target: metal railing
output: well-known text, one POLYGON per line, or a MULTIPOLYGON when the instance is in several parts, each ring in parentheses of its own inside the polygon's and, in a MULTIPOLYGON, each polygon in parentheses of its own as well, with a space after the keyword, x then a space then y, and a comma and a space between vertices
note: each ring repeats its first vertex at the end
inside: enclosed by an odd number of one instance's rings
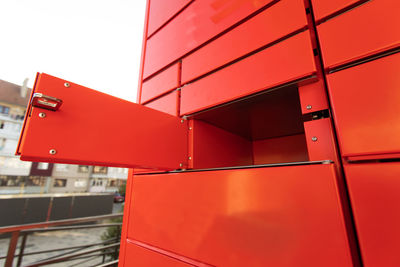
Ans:
POLYGON ((0 260, 6 259, 4 266, 7 267, 12 267, 15 258, 18 257, 17 266, 18 267, 22 266, 23 257, 26 256, 52 252, 65 251, 58 255, 50 257, 25 266, 28 267, 33 267, 81 259, 85 259, 85 260, 97 257, 102 257, 102 264, 98 267, 109 266, 117 266, 118 260, 112 261, 105 263, 106 255, 114 254, 114 258, 118 258, 118 253, 120 241, 120 236, 118 235, 114 238, 101 242, 90 244, 85 244, 78 246, 69 247, 25 253, 25 248, 28 236, 33 233, 38 232, 44 232, 60 230, 69 230, 84 229, 106 227, 118 227, 117 233, 120 233, 121 223, 106 223, 91 225, 73 225, 84 223, 93 222, 122 217, 122 213, 78 218, 37 223, 0 227, 0 234, 11 233, 11 235, 7 255, 3 256, 0 256, 0 260), (18 241, 20 236, 22 236, 19 252, 17 255, 16 252, 18 241))

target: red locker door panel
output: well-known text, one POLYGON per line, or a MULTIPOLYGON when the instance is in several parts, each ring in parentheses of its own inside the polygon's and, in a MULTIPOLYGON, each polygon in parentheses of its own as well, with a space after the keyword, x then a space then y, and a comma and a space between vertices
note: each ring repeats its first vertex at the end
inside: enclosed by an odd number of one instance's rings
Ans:
POLYGON ((165 250, 215 266, 258 266, 291 267, 295 266, 320 267, 352 266, 342 213, 339 202, 334 168, 333 164, 310 165, 195 172, 168 174, 136 175, 133 182, 133 205, 130 211, 132 217, 129 227, 128 238, 137 240, 165 250))
POLYGON ((354 213, 356 226, 364 264, 365 267, 396 267, 400 266, 400 256, 399 252, 400 248, 400 232, 399 228, 400 222, 400 214, 399 210, 400 202, 400 162, 394 162, 392 163, 383 163, 351 164, 345 165, 345 171, 354 213))
POLYGON ((184 262, 174 259, 170 257, 136 245, 129 242, 129 239, 126 244, 126 248, 125 261, 123 267, 188 267, 194 265, 184 263, 184 262))
POLYGON ((182 84, 190 80, 208 72, 252 51, 278 39, 303 27, 307 24, 305 9, 303 1, 295 0, 283 0, 268 8, 261 13, 222 36, 182 60, 182 84), (290 16, 290 20, 286 19, 290 16))
POLYGON ((251 56, 188 85, 182 88, 181 95, 181 114, 188 114, 241 97, 282 84, 312 75, 316 70, 309 32, 307 31, 290 38, 251 56))
POLYGON ((399 74, 400 64, 400 53, 399 53, 328 75, 328 85, 334 112, 342 154, 346 156, 395 153, 400 151, 400 107, 399 103, 400 97, 400 78, 399 74))
POLYGON ((326 66, 331 68, 338 65, 394 47, 400 45, 400 15, 399 17, 400 3, 398 0, 373 0, 343 14, 325 22, 317 27, 320 40, 323 58, 326 66))
POLYGON ((167 69, 148 80, 142 83, 141 95, 140 104, 148 101, 178 87, 179 85, 179 64, 175 64, 167 69))
POLYGON ((144 69, 144 78, 145 78, 169 64, 228 28, 246 17, 273 0, 268 0, 250 1, 246 0, 228 1, 203 0, 193 2, 193 3, 169 23, 147 41, 144 69))
MULTIPOLYGON (((187 122, 181 123, 180 119, 165 113, 101 93, 88 88, 71 83, 65 81, 45 74, 40 74, 35 84, 34 93, 40 93, 44 95, 54 97, 63 101, 59 110, 53 111, 29 105, 26 119, 17 152, 23 160, 63 163, 131 167, 144 167, 166 169, 175 169, 180 168, 180 163, 185 163, 187 156, 187 122)), ((46 102, 43 98, 37 101, 46 102)))
POLYGON ((179 100, 178 91, 174 91, 174 92, 168 94, 164 96, 154 100, 147 104, 144 105, 148 107, 157 110, 176 116, 178 115, 178 102, 179 100))
POLYGON ((331 1, 323 0, 312 0, 312 3, 314 14, 315 19, 318 20, 329 15, 349 6, 355 3, 361 1, 359 0, 329 0, 331 1))
POLYGON ((149 1, 150 5, 149 12, 148 27, 148 31, 147 36, 149 36, 153 33, 170 19, 178 12, 189 3, 192 1, 190 0, 152 0, 149 1))
POLYGON ((310 161, 331 160, 336 162, 336 152, 335 141, 331 124, 331 118, 323 118, 325 119, 313 120, 304 122, 304 126, 309 158, 310 161))

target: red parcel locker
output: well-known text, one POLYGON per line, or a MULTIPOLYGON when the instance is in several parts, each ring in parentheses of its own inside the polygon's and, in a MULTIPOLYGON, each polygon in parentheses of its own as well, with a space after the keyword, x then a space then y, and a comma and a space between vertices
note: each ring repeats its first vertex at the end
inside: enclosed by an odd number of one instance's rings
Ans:
POLYGON ((46 74, 38 74, 17 151, 22 160, 43 161, 58 163, 130 167, 120 252, 119 266, 308 266, 397 266, 397 207, 400 201, 396 196, 399 152, 397 74, 399 58, 396 8, 399 4, 394 0, 350 1, 291 0, 273 1, 221 0, 165 1, 151 0, 148 4, 140 78, 140 104, 125 101, 46 74))

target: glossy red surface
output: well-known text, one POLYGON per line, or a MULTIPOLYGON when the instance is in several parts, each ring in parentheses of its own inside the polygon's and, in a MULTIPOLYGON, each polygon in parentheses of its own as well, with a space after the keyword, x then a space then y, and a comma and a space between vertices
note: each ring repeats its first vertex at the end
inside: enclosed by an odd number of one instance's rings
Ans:
POLYGON ((151 0, 150 3, 149 17, 148 26, 148 31, 147 35, 149 36, 152 34, 170 19, 179 11, 186 5, 192 1, 190 0, 151 0))
POLYGON ((166 169, 175 169, 180 168, 180 163, 187 163, 187 123, 182 123, 179 118, 130 102, 69 82, 69 87, 64 86, 65 81, 46 74, 39 74, 34 91, 58 98, 63 100, 63 106, 56 112, 30 106, 27 114, 31 114, 24 125, 23 135, 17 151, 22 160, 77 164, 100 165, 126 167, 144 167, 166 169), (45 118, 39 117, 39 113, 45 113, 45 118), (49 153, 52 149, 56 150, 54 154, 49 153))
POLYGON ((145 82, 142 83, 141 96, 141 103, 144 103, 161 95, 178 87, 179 85, 179 64, 176 64, 158 74, 145 82))
POLYGON ((352 266, 342 214, 338 198, 334 166, 330 164, 296 166, 181 173, 169 174, 154 174, 134 177, 132 206, 128 237, 174 253, 216 266, 270 266, 279 267, 288 266, 327 267, 352 266))
POLYGON ((345 165, 345 171, 357 229, 364 265, 366 267, 396 267, 400 265, 400 255, 398 252, 400 249, 400 229, 399 231, 400 219, 399 207, 400 199, 400 162, 394 162, 392 163, 375 163, 349 164, 345 165))
POLYGON ((179 100, 178 91, 174 91, 170 93, 152 101, 144 106, 160 111, 176 116, 178 115, 178 102, 179 100))
POLYGON ((347 63, 357 59, 377 53, 400 45, 400 19, 399 15, 400 5, 400 1, 396 0, 374 0, 366 3, 339 16, 325 22, 317 26, 325 67, 331 68, 341 64, 347 63))
POLYGON ((314 13, 314 16, 316 20, 320 20, 320 19, 332 14, 357 2, 360 2, 360 0, 329 0, 331 1, 323 0, 311 0, 314 13))
POLYGON ((297 162, 308 161, 307 147, 305 138, 303 134, 294 135, 274 138, 270 138, 262 140, 253 141, 253 164, 257 165, 259 164, 282 163, 293 162, 297 162))
POLYGON ((310 161, 329 160, 336 161, 336 155, 335 140, 333 135, 333 131, 330 118, 323 118, 325 119, 314 120, 305 122, 304 125, 306 139, 308 151, 309 159, 310 161), (312 140, 315 136, 316 140, 312 140))
POLYGON ((307 22, 303 1, 299 0, 283 0, 268 8, 259 14, 220 37, 182 60, 182 84, 190 80, 215 69, 252 51, 306 26, 307 22))
POLYGON ((328 83, 342 155, 349 156, 396 153, 400 153, 400 107, 399 103, 400 95, 400 76, 398 75, 400 67, 400 53, 392 55, 344 70, 328 75, 328 83))
POLYGON ((326 96, 326 92, 323 80, 319 80, 319 81, 304 85, 299 86, 298 90, 301 104, 301 109, 303 114, 327 109, 329 108, 328 101, 326 96))
POLYGON ((182 88, 181 95, 181 115, 188 114, 238 98, 301 78, 306 77, 315 73, 316 69, 313 56, 309 32, 305 31, 288 39, 216 72, 182 88))
POLYGON ((227 1, 215 0, 203 0, 199 1, 195 1, 174 19, 148 40, 145 54, 144 77, 145 78, 181 57, 197 47, 259 9, 273 0, 267 0, 251 1, 245 0, 227 1))
POLYGON ((252 142, 240 136, 199 120, 195 120, 191 123, 192 127, 189 142, 192 147, 192 152, 190 153, 192 164, 192 168, 206 168, 225 167, 236 166, 251 165, 253 164, 252 155, 252 142))

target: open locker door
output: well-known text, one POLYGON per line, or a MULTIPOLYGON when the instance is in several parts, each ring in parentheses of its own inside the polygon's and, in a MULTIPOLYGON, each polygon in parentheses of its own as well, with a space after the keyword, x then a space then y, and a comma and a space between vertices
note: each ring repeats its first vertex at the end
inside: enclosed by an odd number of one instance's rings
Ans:
POLYGON ((136 167, 167 170, 185 168, 187 164, 187 122, 177 117, 137 104, 133 103, 45 74, 38 74, 28 108, 16 154, 21 156, 21 160, 76 164, 113 166, 118 167, 136 167))

